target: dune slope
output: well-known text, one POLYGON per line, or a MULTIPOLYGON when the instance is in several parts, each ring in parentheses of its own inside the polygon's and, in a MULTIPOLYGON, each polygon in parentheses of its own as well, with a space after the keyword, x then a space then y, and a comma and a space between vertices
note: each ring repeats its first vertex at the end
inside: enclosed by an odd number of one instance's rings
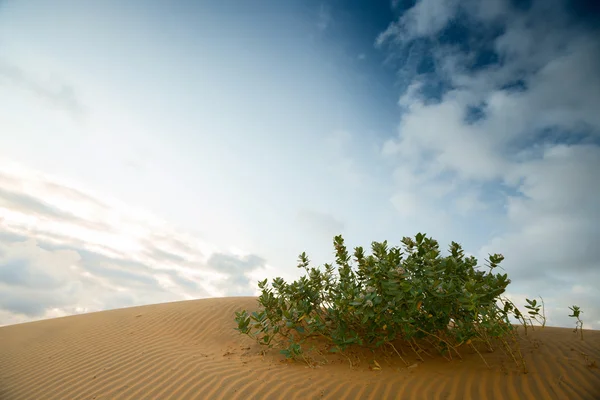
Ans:
POLYGON ((408 366, 394 358, 364 353, 362 358, 346 358, 339 355, 327 355, 328 364, 309 369, 306 364, 286 362, 276 349, 261 356, 259 345, 235 331, 234 312, 241 309, 257 310, 256 299, 249 296, 177 302, 121 309, 15 325, 0 328, 0 400, 49 399, 338 399, 342 398, 379 399, 600 399, 600 331, 585 331, 583 341, 568 328, 539 329, 520 341, 530 372, 523 375, 500 350, 484 355, 491 368, 486 367, 477 354, 464 353, 463 359, 450 361, 425 356, 425 363, 407 355, 408 366), (372 368, 374 358, 382 369, 372 368))

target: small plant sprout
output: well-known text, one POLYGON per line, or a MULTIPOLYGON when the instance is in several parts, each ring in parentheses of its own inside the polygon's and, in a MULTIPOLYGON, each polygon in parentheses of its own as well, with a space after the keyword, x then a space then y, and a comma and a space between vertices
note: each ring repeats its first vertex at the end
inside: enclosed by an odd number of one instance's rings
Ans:
POLYGON ((568 317, 573 317, 577 319, 576 322, 576 326, 574 332, 576 333, 579 328, 581 339, 582 341, 583 339, 583 322, 580 318, 580 314, 584 312, 577 305, 573 305, 573 306, 568 308, 572 311, 572 314, 568 317))
MULTIPOLYGON (((250 314, 244 310, 236 313, 237 330, 255 339, 260 344, 270 348, 276 345, 285 357, 306 362, 311 365, 313 358, 306 353, 310 351, 309 344, 321 340, 321 347, 344 356, 354 365, 346 353, 347 349, 357 346, 374 350, 378 348, 388 349, 404 363, 410 365, 405 358, 407 352, 422 360, 424 355, 433 356, 428 351, 432 348, 447 359, 461 358, 460 349, 470 347, 487 363, 479 349, 483 347, 489 351, 499 346, 526 373, 526 368, 517 338, 517 331, 510 322, 511 313, 524 322, 524 317, 514 305, 502 296, 510 282, 507 275, 494 272, 504 258, 501 254, 489 255, 488 271, 479 269, 476 258, 468 257, 457 242, 450 243, 448 256, 442 257, 438 242, 419 232, 414 238, 404 237, 399 247, 390 247, 387 242, 372 242, 370 256, 359 246, 350 254, 341 235, 333 238, 336 269, 332 264, 325 264, 323 269, 309 267, 309 260, 305 252, 299 256, 298 267, 307 273, 294 282, 288 283, 278 276, 269 286, 266 279, 257 283, 262 292, 258 298, 259 310, 250 314)), ((538 303, 530 302, 531 312, 539 313, 538 303)))
POLYGON ((525 336, 529 335, 528 334, 528 329, 527 320, 520 310, 516 306, 513 302, 506 298, 503 298, 502 301, 504 305, 504 312, 508 315, 511 313, 520 323, 523 327, 525 332, 525 336))
POLYGON ((531 299, 526 299, 527 304, 524 307, 529 310, 528 313, 530 316, 530 323, 532 319, 541 324, 542 328, 545 327, 546 320, 545 311, 545 307, 544 302, 542 297, 540 295, 541 304, 537 303, 537 299, 529 300, 531 299), (540 314, 540 310, 542 310, 542 314, 540 314))

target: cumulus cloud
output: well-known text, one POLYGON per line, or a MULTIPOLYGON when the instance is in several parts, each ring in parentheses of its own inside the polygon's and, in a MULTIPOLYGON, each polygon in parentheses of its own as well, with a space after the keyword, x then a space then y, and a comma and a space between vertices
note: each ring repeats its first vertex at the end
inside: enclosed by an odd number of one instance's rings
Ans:
POLYGON ((412 63, 398 63, 403 92, 399 100, 401 114, 396 137, 389 139, 381 149, 382 156, 394 162, 396 190, 390 200, 406 218, 413 213, 424 215, 434 213, 440 224, 458 222, 477 231, 485 222, 503 221, 488 242, 480 244, 479 259, 498 251, 506 255, 505 268, 513 278, 515 297, 548 293, 550 312, 556 324, 570 324, 563 309, 572 301, 588 308, 587 318, 597 327, 600 322, 600 295, 581 287, 585 282, 592 287, 600 286, 600 269, 597 239, 600 235, 600 180, 594 171, 600 170, 600 119, 595 107, 600 101, 600 34, 573 15, 568 2, 535 0, 527 7, 519 7, 509 2, 482 2, 472 7, 470 2, 420 0, 378 36, 375 45, 402 59, 415 45, 422 46, 412 63), (414 65, 428 61, 429 70, 418 73, 414 65), (478 219, 482 211, 495 217, 487 220, 478 219), (431 81, 440 83, 432 89, 431 81))

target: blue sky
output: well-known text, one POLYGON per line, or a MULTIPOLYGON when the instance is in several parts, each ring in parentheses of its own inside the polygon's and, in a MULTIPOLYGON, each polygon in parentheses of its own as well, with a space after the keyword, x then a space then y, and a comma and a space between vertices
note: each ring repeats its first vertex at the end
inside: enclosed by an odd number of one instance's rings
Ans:
POLYGON ((600 180, 595 173, 600 166, 600 70, 599 9, 593 2, 474 0, 340 1, 172 2, 97 1, 0 1, 0 325, 127 306, 206 297, 256 294, 256 281, 265 277, 297 278, 296 257, 305 250, 316 265, 332 261, 332 236, 342 233, 349 246, 366 245, 375 240, 398 244, 401 238, 425 231, 445 247, 454 239, 483 263, 489 253, 502 253, 512 282, 509 295, 520 305, 525 297, 544 296, 550 325, 570 326, 568 305, 581 305, 586 327, 600 328, 599 260, 600 180))

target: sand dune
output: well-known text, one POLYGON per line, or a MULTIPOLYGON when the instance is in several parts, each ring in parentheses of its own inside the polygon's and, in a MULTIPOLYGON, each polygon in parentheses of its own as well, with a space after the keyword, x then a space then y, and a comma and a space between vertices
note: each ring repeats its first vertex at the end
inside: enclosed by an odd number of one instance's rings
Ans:
POLYGON ((476 354, 464 354, 463 360, 447 361, 441 358, 426 358, 425 363, 409 357, 410 368, 397 359, 363 352, 361 362, 355 357, 353 369, 344 356, 329 355, 327 364, 311 369, 304 364, 287 362, 275 349, 262 356, 259 345, 234 330, 234 312, 243 308, 253 310, 257 308, 256 299, 250 296, 177 302, 107 311, 9 326, 0 328, 0 400, 51 399, 342 399, 600 399, 600 331, 585 331, 585 340, 581 341, 569 328, 539 328, 521 343, 530 372, 524 376, 500 350, 485 356, 491 368, 487 368, 476 354), (373 357, 381 367, 380 371, 371 368, 373 357))

